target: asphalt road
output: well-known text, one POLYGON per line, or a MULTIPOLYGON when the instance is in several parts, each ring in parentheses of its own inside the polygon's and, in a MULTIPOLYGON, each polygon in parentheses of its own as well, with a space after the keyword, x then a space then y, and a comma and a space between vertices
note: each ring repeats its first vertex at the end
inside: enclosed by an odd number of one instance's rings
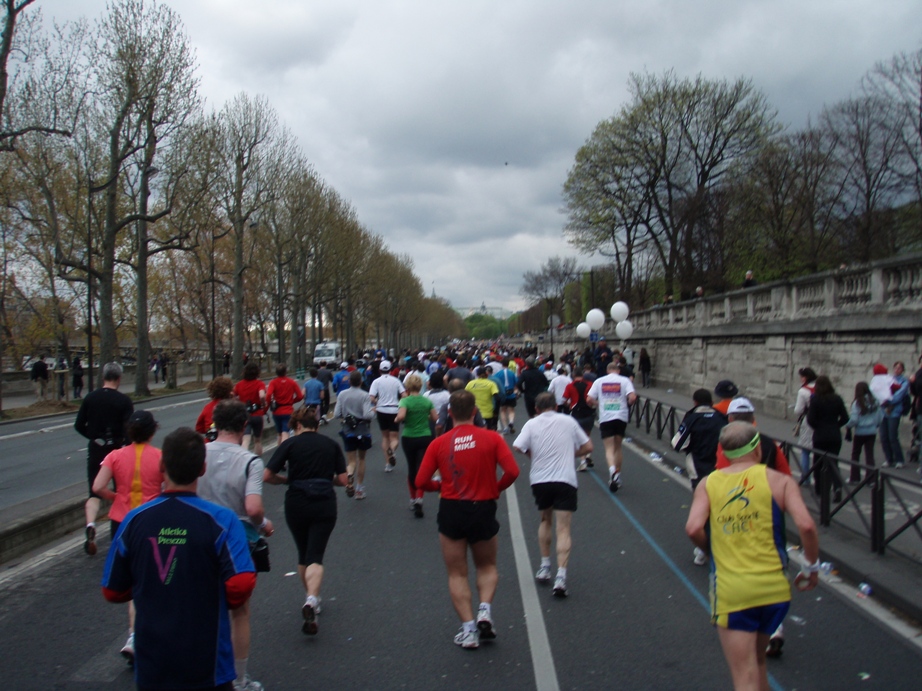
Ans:
MULTIPOLYGON (((260 576, 252 607, 253 641, 249 672, 269 689, 446 689, 478 687, 493 689, 730 689, 730 680, 706 607, 707 572, 692 564, 692 548, 683 531, 690 495, 686 484, 667 468, 627 451, 623 489, 613 497, 604 484, 604 461, 580 478, 579 509, 574 519, 574 545, 569 570, 570 598, 558 601, 532 579, 538 563, 536 536, 538 520, 527 482, 527 459, 518 455, 523 474, 500 504, 500 584, 493 608, 499 639, 474 651, 461 650, 451 643, 459 624, 449 601, 435 525, 436 496, 426 495, 426 518, 416 520, 407 508, 406 474, 400 453, 397 472, 385 475, 379 447, 369 453, 368 499, 360 503, 339 494, 339 520, 327 551, 320 633, 311 639, 300 632, 303 590, 297 580, 295 551, 283 519, 283 487, 266 487, 267 511, 278 527, 271 541, 273 571, 260 576)), ((80 549, 81 539, 75 536, 28 563, 0 573, 0 629, 4 642, 0 656, 8 689, 133 689, 131 673, 117 653, 127 634, 127 607, 105 603, 99 589, 104 557, 87 558, 80 549)), ((773 689, 916 689, 922 670, 922 648, 897 635, 865 611, 853 588, 823 585, 813 593, 794 595, 783 658, 770 661, 773 689)), ((199 411, 194 405, 183 413, 186 425, 199 411)))
MULTIPOLYGON (((75 483, 86 483, 86 466, 87 440, 73 429, 75 414, 42 418, 25 419, 0 426, 0 509, 35 499, 75 483)), ((153 443, 158 445, 167 432, 181 426, 193 426, 202 406, 208 401, 201 391, 188 394, 146 401, 136 405, 136 409, 146 409, 152 411, 160 426, 153 443)))

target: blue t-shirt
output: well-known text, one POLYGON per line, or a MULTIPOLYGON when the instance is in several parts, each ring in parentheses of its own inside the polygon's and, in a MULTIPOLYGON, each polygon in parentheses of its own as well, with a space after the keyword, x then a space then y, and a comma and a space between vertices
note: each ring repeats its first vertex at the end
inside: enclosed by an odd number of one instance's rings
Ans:
POLYGON ((305 382, 304 386, 305 400, 305 405, 319 405, 321 402, 321 393, 324 391, 325 387, 319 379, 315 378, 311 378, 305 382))
POLYGON ((340 370, 333 376, 333 389, 338 394, 350 388, 350 383, 349 379, 351 374, 348 370, 340 370))
POLYGON ((193 689, 214 687, 234 680, 236 675, 224 583, 234 575, 255 571, 241 520, 231 510, 206 501, 189 492, 170 492, 131 511, 122 522, 109 551, 102 582, 103 587, 118 592, 131 590, 137 613, 135 627, 135 675, 138 686, 146 688, 193 689))

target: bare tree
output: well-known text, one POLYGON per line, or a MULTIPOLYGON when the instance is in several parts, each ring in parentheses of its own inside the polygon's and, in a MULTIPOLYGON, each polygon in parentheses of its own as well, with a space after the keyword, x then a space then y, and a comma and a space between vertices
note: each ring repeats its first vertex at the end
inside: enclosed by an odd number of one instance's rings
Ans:
POLYGON ((562 258, 558 256, 549 258, 547 262, 537 271, 530 271, 523 274, 522 294, 533 304, 544 302, 548 318, 563 306, 566 287, 579 279, 580 270, 575 258, 562 258))

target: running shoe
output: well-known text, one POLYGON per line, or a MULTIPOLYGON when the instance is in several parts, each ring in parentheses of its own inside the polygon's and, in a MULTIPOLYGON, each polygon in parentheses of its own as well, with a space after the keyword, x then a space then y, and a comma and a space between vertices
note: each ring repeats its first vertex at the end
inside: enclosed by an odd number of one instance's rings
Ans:
POLYGON ((609 485, 609 488, 612 493, 616 493, 620 489, 622 482, 621 484, 620 472, 615 472, 611 477, 609 485))
POLYGON ((413 506, 414 514, 415 518, 423 518, 424 516, 423 508, 423 504, 421 499, 417 499, 413 506))
POLYGON ((466 649, 475 649, 479 647, 479 631, 476 629, 472 631, 466 631, 462 628, 460 632, 454 636, 454 641, 456 645, 466 649))
POLYGON ((88 525, 85 530, 86 536, 85 542, 83 547, 85 552, 89 555, 92 556, 97 553, 96 536, 96 528, 92 525, 88 525))
POLYGON ((510 423, 508 427, 509 431, 509 434, 515 434, 515 425, 510 423))
POLYGON ((587 465, 591 468, 594 467, 594 463, 592 458, 591 457, 587 457, 586 460, 587 465))
POLYGON ((697 547, 694 547, 694 564, 698 566, 702 566, 706 565, 707 561, 707 555, 704 551, 697 547))
POLYGON ((551 578, 551 567, 548 565, 541 565, 536 573, 535 578, 537 582, 544 584, 550 582, 551 578))
POLYGON ((358 487, 355 491, 355 500, 364 500, 366 497, 366 493, 363 487, 358 487))
POLYGON ((348 475, 347 484, 345 490, 346 495, 350 498, 354 497, 356 492, 354 484, 354 477, 353 473, 348 475))
POLYGON ((393 449, 388 449, 388 455, 387 462, 390 467, 396 466, 396 458, 395 453, 393 449))
POLYGON ((302 616, 304 620, 302 627, 302 632, 307 635, 316 635, 318 632, 318 625, 316 621, 316 608, 320 605, 309 597, 302 608, 302 616))
POLYGON ((250 678, 248 674, 247 674, 241 679, 234 680, 233 685, 234 691, 263 691, 264 687, 261 683, 250 678))
POLYGON ((577 469, 578 472, 586 472, 588 468, 588 464, 584 459, 579 465, 577 469))
POLYGON ((126 659, 129 665, 133 665, 135 656, 134 641, 135 637, 133 632, 130 633, 126 642, 122 649, 120 650, 120 654, 126 659))
POLYGON ((553 596, 556 598, 567 598, 568 592, 566 585, 566 580, 561 576, 557 576, 554 583, 553 592, 553 596))
POLYGON ((491 616, 489 612, 485 607, 478 610, 477 623, 477 627, 479 634, 480 640, 493 640, 496 638, 496 634, 491 616))
POLYGON ((783 637, 779 636, 771 637, 766 650, 766 656, 770 658, 777 658, 781 656, 784 643, 783 637))

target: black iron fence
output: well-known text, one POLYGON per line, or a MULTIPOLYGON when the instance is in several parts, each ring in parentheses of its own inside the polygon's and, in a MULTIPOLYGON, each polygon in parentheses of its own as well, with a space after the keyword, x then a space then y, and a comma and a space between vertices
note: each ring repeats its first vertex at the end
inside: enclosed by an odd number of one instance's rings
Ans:
MULTIPOLYGON (((783 440, 777 440, 794 474, 803 488, 806 504, 821 525, 828 526, 832 523, 868 537, 871 551, 882 555, 889 548, 905 557, 922 563, 922 489, 917 478, 907 478, 887 468, 867 465, 783 440), (918 541, 902 541, 897 547, 892 543, 906 533, 915 533, 918 541), (801 455, 804 450, 810 453, 809 465, 804 473, 801 464, 801 455), (857 475, 857 482, 846 481, 857 475)), ((687 410, 647 397, 639 396, 631 411, 631 419, 638 429, 669 443, 677 430, 687 410)))

